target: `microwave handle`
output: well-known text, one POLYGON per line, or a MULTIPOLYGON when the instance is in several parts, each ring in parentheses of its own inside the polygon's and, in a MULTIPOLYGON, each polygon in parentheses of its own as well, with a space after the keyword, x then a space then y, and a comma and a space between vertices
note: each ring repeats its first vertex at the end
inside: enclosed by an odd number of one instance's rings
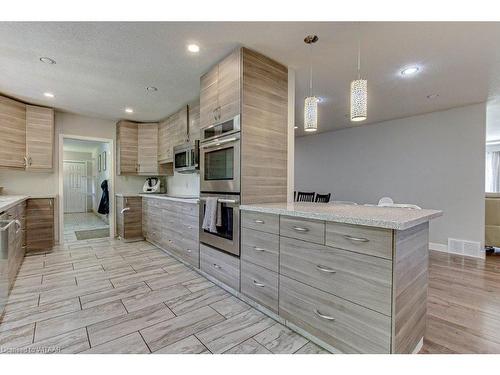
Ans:
POLYGON ((210 142, 200 145, 200 147, 204 149, 206 148, 210 148, 214 146, 219 146, 226 143, 235 141, 238 139, 235 137, 231 137, 231 138, 215 141, 210 142))

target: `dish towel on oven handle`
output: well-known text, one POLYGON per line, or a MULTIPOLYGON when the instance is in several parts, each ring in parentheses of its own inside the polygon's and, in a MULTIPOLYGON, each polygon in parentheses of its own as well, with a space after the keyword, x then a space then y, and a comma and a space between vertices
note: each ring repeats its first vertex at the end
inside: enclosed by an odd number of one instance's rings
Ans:
POLYGON ((218 201, 218 197, 207 197, 205 204, 205 211, 202 226, 202 228, 209 231, 213 233, 217 233, 217 221, 218 201))

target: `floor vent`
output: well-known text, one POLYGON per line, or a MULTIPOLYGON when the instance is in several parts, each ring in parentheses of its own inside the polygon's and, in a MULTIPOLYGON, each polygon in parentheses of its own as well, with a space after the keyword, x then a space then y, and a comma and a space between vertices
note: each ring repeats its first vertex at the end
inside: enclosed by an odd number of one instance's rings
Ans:
POLYGON ((462 240, 449 238, 448 241, 448 252, 467 256, 476 257, 481 257, 481 248, 479 242, 462 240))

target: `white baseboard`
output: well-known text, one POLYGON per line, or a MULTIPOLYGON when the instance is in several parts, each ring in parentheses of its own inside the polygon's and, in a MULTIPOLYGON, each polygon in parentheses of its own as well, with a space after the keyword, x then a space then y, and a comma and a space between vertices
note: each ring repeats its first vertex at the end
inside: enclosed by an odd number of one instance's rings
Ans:
POLYGON ((479 256, 466 255, 450 251, 447 244, 434 243, 430 242, 429 245, 429 249, 432 250, 442 252, 464 256, 469 257, 484 259, 485 255, 484 251, 479 254, 479 256))

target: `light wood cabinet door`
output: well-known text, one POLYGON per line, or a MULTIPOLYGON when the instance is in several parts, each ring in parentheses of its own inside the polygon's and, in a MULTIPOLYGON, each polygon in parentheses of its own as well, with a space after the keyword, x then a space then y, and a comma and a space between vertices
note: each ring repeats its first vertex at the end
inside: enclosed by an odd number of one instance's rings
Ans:
POLYGON ((188 106, 185 106, 173 115, 172 129, 171 129, 173 141, 172 148, 178 145, 185 143, 188 139, 188 106))
POLYGON ((122 121, 117 124, 117 138, 118 170, 118 174, 137 174, 138 170, 138 124, 136 123, 126 121, 122 121))
POLYGON ((11 99, 0 96, 0 167, 25 168, 26 144, 26 105, 11 99))
POLYGON ((217 86, 218 74, 218 64, 211 69, 211 70, 201 77, 200 82, 200 127, 203 128, 209 126, 213 124, 217 121, 216 116, 216 110, 218 106, 218 90, 217 86))
POLYGON ((198 99, 198 101, 189 105, 188 110, 189 115, 188 118, 189 123, 188 126, 188 130, 189 140, 192 141, 198 140, 201 138, 200 129, 200 104, 198 99))
POLYGON ((53 170, 54 128, 54 109, 29 105, 26 106, 26 170, 53 170))
POLYGON ((54 244, 54 198, 31 198, 27 200, 26 217, 26 239, 27 251, 34 251, 51 249, 54 244))
POLYGON ((158 175, 158 123, 145 123, 138 125, 138 173, 146 175, 158 175))
POLYGON ((125 197, 124 200, 125 209, 126 209, 123 213, 123 238, 126 240, 131 240, 142 239, 142 197, 125 197))
POLYGON ((227 57, 219 63, 218 74, 218 84, 217 82, 218 97, 217 122, 224 122, 240 114, 240 83, 241 71, 240 67, 241 63, 241 50, 237 49, 227 57))
POLYGON ((169 126, 169 118, 159 122, 158 128, 158 161, 161 163, 166 162, 169 156, 168 154, 169 136, 168 130, 169 126))

